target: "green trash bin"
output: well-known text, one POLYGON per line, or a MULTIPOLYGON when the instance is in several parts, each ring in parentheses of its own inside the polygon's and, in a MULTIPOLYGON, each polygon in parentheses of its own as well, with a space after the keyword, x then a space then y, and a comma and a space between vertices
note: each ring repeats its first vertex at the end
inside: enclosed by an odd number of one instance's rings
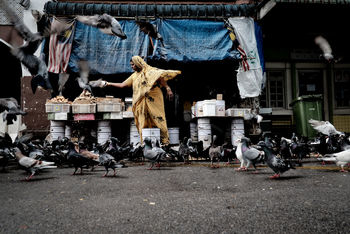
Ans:
POLYGON ((316 137, 317 133, 308 122, 311 119, 318 120, 322 120, 322 95, 305 95, 297 98, 293 100, 290 104, 293 108, 293 114, 295 121, 297 133, 302 136, 310 138, 316 137))

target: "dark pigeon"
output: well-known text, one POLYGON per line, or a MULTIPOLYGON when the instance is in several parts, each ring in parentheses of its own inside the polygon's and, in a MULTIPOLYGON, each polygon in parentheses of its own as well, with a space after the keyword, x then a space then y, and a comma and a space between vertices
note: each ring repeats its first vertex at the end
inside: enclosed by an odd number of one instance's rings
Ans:
POLYGON ((21 110, 16 99, 12 97, 8 98, 0 98, 0 112, 4 112, 3 115, 3 121, 7 121, 8 126, 9 125, 12 124, 14 123, 12 122, 17 120, 17 115, 26 115, 27 113, 21 110))

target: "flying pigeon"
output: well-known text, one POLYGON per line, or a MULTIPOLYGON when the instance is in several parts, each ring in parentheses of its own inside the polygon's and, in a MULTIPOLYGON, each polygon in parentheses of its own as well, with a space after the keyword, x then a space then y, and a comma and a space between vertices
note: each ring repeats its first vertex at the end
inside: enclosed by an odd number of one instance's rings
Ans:
POLYGON ((85 16, 77 16, 77 20, 85 24, 95 27, 99 28, 101 32, 102 32, 109 35, 114 35, 119 37, 122 39, 126 39, 127 37, 123 31, 121 26, 119 22, 113 17, 105 13, 103 15, 85 16))
POLYGON ((44 38, 39 33, 32 33, 29 29, 23 22, 8 5, 6 1, 0 0, 2 2, 2 6, 6 13, 9 17, 10 21, 14 24, 14 27, 19 34, 26 42, 24 45, 18 48, 14 47, 11 48, 11 52, 16 58, 20 60, 23 65, 27 68, 33 77, 31 81, 32 92, 35 94, 37 86, 40 86, 46 90, 52 90, 52 86, 49 80, 48 75, 47 68, 45 62, 40 59, 34 55, 35 51, 36 51, 44 38))
POLYGON ((291 163, 280 158, 275 155, 272 149, 267 147, 265 142, 263 141, 261 141, 256 145, 261 146, 265 154, 265 160, 267 164, 275 173, 274 175, 270 177, 272 179, 279 178, 281 173, 285 173, 284 172, 289 170, 290 169, 295 169, 291 163))
POLYGON ((153 42, 151 38, 153 38, 160 41, 162 44, 163 42, 163 38, 159 32, 158 33, 157 27, 149 22, 142 20, 136 20, 135 23, 139 26, 140 30, 146 34, 150 37, 150 41, 152 45, 153 49, 154 47, 153 42))
POLYGON ((332 154, 326 154, 325 157, 321 158, 318 158, 318 160, 327 161, 335 162, 337 166, 340 166, 341 168, 341 172, 348 172, 344 170, 344 166, 350 163, 350 150, 345 150, 340 152, 332 154))
POLYGON ((80 62, 79 60, 79 65, 80 75, 77 79, 80 89, 81 87, 84 91, 88 90, 92 95, 91 85, 90 87, 88 79, 89 75, 89 66, 88 61, 82 60, 80 62))
POLYGON ((334 56, 333 56, 331 47, 329 43, 325 38, 321 36, 317 36, 315 39, 315 43, 319 46, 322 51, 322 57, 328 61, 329 62, 333 61, 334 60, 334 56))
POLYGON ((336 128, 328 121, 322 121, 310 119, 309 121, 308 121, 313 128, 317 131, 325 135, 329 135, 327 136, 334 135, 344 135, 344 133, 336 130, 336 128))
POLYGON ((107 82, 101 79, 97 79, 99 80, 89 81, 89 84, 90 86, 95 88, 96 87, 102 88, 106 86, 107 82))
POLYGON ((17 120, 17 115, 26 115, 27 113, 21 110, 16 99, 12 97, 8 98, 0 98, 0 112, 6 111, 3 114, 3 121, 7 121, 7 123, 8 125, 12 124, 14 123, 12 122, 17 120))
POLYGON ((30 173, 30 176, 26 178, 26 180, 30 180, 36 173, 38 171, 45 169, 57 168, 58 167, 54 165, 54 162, 50 162, 38 160, 25 156, 18 147, 14 147, 14 152, 19 164, 28 172, 30 173))

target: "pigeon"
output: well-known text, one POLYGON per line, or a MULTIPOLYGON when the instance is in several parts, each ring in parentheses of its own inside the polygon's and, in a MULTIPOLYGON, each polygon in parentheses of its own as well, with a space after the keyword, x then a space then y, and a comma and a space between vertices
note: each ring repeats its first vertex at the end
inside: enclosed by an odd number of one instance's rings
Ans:
POLYGON ((106 173, 102 176, 105 177, 108 175, 109 168, 111 168, 114 172, 113 176, 116 176, 116 168, 122 168, 124 165, 117 163, 113 156, 103 151, 103 147, 101 145, 97 145, 96 148, 98 152, 99 156, 99 160, 100 164, 101 165, 105 167, 106 173))
POLYGON ((89 72, 89 66, 88 61, 82 60, 80 62, 79 60, 79 65, 80 75, 77 79, 80 88, 82 88, 85 92, 86 90, 88 91, 92 94, 91 86, 90 86, 88 82, 89 72))
POLYGON ((52 86, 49 80, 48 74, 47 67, 44 61, 34 55, 35 51, 37 50, 43 39, 40 33, 32 33, 19 17, 15 13, 7 4, 7 1, 1 0, 3 8, 9 17, 10 21, 14 24, 15 29, 26 42, 24 45, 18 48, 14 47, 11 48, 11 52, 16 58, 20 60, 23 65, 27 68, 33 77, 31 81, 31 87, 34 95, 38 86, 39 86, 47 90, 52 90, 52 86))
POLYGON ((4 112, 3 115, 3 121, 7 121, 7 125, 10 125, 14 123, 12 122, 17 120, 17 115, 22 115, 22 116, 27 114, 27 112, 22 111, 20 108, 16 99, 12 97, 8 98, 0 98, 0 112, 4 112))
POLYGON ((291 163, 280 158, 275 155, 272 149, 267 147, 265 142, 263 141, 261 141, 256 145, 261 146, 265 154, 265 161, 269 167, 273 170, 275 174, 269 178, 274 179, 279 178, 281 173, 283 173, 289 170, 290 169, 295 169, 291 163))
POLYGON ((308 121, 313 128, 317 131, 325 135, 329 135, 327 136, 334 135, 344 135, 344 133, 336 130, 336 128, 328 121, 322 121, 310 119, 309 121, 308 121))
POLYGON ((123 31, 121 26, 119 22, 113 17, 105 13, 103 15, 85 16, 77 16, 77 20, 85 24, 95 27, 99 28, 101 32, 102 32, 109 35, 114 35, 119 37, 122 39, 126 39, 127 37, 123 31))
MULTIPOLYGON (((292 156, 291 150, 290 148, 291 140, 284 137, 281 137, 280 146, 280 152, 279 152, 282 158, 286 160, 290 160, 292 156)), ((270 148, 268 145, 266 146, 270 148)))
POLYGON ((151 165, 149 169, 150 170, 152 169, 155 163, 157 163, 157 166, 159 169, 160 165, 160 161, 165 159, 166 157, 166 153, 162 148, 156 147, 152 147, 152 143, 151 138, 147 137, 143 140, 144 142, 144 146, 143 151, 144 157, 150 161, 151 163, 151 165))
POLYGON ((68 147, 69 151, 67 155, 67 158, 68 162, 74 166, 75 170, 72 175, 75 175, 79 167, 81 169, 80 174, 83 174, 83 167, 95 164, 95 161, 84 156, 76 151, 75 145, 72 141, 68 142, 68 147))
POLYGON ((179 148, 178 153, 180 157, 182 157, 183 160, 185 164, 189 162, 189 157, 191 153, 191 150, 189 144, 188 146, 188 142, 189 138, 188 137, 184 137, 184 138, 181 142, 179 146, 179 148))
POLYGON ((249 147, 249 145, 250 139, 246 137, 242 137, 241 139, 242 147, 242 153, 243 159, 247 161, 247 164, 246 169, 248 169, 250 165, 251 164, 252 164, 256 172, 256 163, 263 162, 264 158, 264 152, 260 151, 257 149, 253 147, 249 147))
POLYGON ((326 154, 325 157, 321 158, 318 158, 318 160, 333 162, 335 162, 337 166, 340 166, 341 168, 340 172, 348 172, 344 170, 344 166, 350 163, 350 150, 345 150, 340 152, 332 154, 326 154))
POLYGON ((323 57, 326 61, 330 63, 331 62, 335 63, 339 62, 342 58, 337 58, 336 60, 334 56, 332 53, 332 49, 328 41, 322 36, 318 36, 314 39, 316 46, 317 44, 320 48, 322 52, 322 55, 319 57, 323 57))
POLYGON ((247 165, 247 161, 243 158, 242 148, 242 144, 241 139, 237 139, 236 141, 237 145, 236 150, 236 156, 237 158, 240 162, 241 163, 239 169, 238 167, 237 171, 246 170, 247 170, 247 167, 244 165, 247 165))
POLYGON ((153 38, 160 41, 162 44, 163 42, 163 38, 158 31, 156 26, 152 24, 149 22, 142 20, 136 20, 135 23, 139 26, 140 30, 146 34, 150 37, 150 41, 153 48, 154 48, 154 46, 153 42, 151 38, 153 38))
POLYGON ((209 155, 211 162, 211 167, 219 167, 218 165, 216 166, 213 165, 213 161, 216 159, 219 163, 220 161, 220 160, 223 156, 224 151, 222 146, 218 145, 217 144, 217 136, 215 135, 213 135, 213 140, 210 147, 209 148, 209 155))
POLYGON ((14 147, 13 149, 16 157, 20 166, 22 166, 26 171, 30 173, 30 175, 25 179, 28 181, 39 171, 43 169, 47 169, 56 168, 58 167, 54 165, 54 162, 50 162, 39 160, 38 160, 25 156, 18 147, 14 147))
POLYGON ((59 96, 63 96, 63 90, 65 85, 69 78, 70 74, 68 73, 59 73, 58 84, 58 88, 59 96))

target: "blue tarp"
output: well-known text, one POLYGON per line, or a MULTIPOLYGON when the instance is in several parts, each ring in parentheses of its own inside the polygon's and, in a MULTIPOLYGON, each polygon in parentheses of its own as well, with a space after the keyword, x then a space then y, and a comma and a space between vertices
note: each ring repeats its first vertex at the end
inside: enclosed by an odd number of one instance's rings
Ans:
MULTIPOLYGON (((159 19, 151 22, 157 26, 159 31, 163 38, 163 44, 158 41, 155 44, 154 54, 148 57, 153 60, 161 59, 168 61, 174 60, 184 62, 217 61, 228 59, 240 59, 240 55, 238 51, 233 49, 228 30, 224 26, 223 22, 206 21, 196 20, 169 20, 159 19)), ((129 73, 133 72, 129 63, 132 56, 136 55, 147 57, 149 44, 150 42, 148 36, 142 32, 134 21, 128 20, 119 20, 123 30, 128 38, 122 41, 119 37, 107 35, 99 31, 99 29, 83 24, 77 21, 76 24, 72 50, 69 63, 69 67, 74 73, 79 71, 77 64, 79 60, 88 60, 92 74, 108 74, 129 73)))
POLYGON ((77 21, 76 23, 75 32, 69 64, 70 69, 74 72, 78 72, 79 70, 77 63, 80 60, 86 60, 89 62, 91 74, 107 74, 130 73, 132 72, 130 61, 131 57, 135 55, 146 57, 149 43, 149 40, 144 33, 140 31, 138 26, 132 21, 122 20, 124 21, 119 21, 123 30, 127 36, 127 39, 123 40, 118 37, 105 34, 98 29, 94 27, 86 25, 77 21))
POLYGON ((255 30, 255 34, 257 45, 257 47, 259 55, 260 62, 262 69, 263 72, 265 72, 265 65, 263 51, 263 36, 261 27, 259 26, 257 22, 254 22, 255 30))
POLYGON ((232 42, 229 36, 229 32, 224 26, 223 22, 206 21, 196 20, 190 20, 186 19, 182 20, 166 20, 160 19, 155 22, 157 24, 158 30, 164 39, 162 43, 156 43, 155 50, 152 57, 154 59, 163 59, 167 61, 174 60, 185 62, 196 61, 214 61, 226 59, 239 59, 239 55, 238 51, 232 49, 232 42))

